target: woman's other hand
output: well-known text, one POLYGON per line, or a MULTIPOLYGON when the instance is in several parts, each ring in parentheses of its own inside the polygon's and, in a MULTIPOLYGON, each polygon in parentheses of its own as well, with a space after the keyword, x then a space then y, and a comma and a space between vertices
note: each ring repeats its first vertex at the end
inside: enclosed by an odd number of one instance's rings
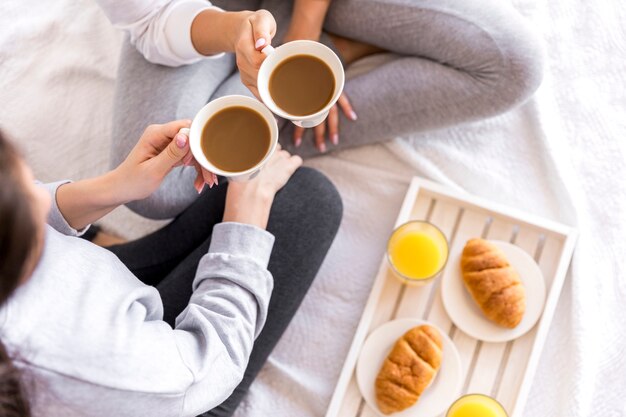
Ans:
POLYGON ((234 42, 234 48, 236 55, 236 60, 242 82, 257 98, 260 98, 257 86, 257 77, 259 69, 266 56, 260 51, 270 44, 276 32, 276 23, 271 13, 266 10, 259 10, 254 12, 245 11, 241 13, 241 18, 234 42))
POLYGON ((146 198, 158 188, 165 177, 175 166, 181 165, 184 158, 190 152, 187 136, 179 133, 180 129, 188 127, 192 122, 188 120, 180 120, 164 124, 148 126, 137 143, 128 156, 116 169, 97 177, 63 184, 56 190, 56 201, 59 209, 70 226, 79 230, 105 215, 118 206, 136 200, 146 198))
POLYGON ((155 124, 147 127, 139 140, 126 159, 111 173, 117 180, 116 191, 122 202, 127 202, 146 198, 158 188, 165 177, 174 167, 182 165, 184 159, 189 159, 190 152, 188 136, 179 130, 190 127, 191 120, 179 120, 163 124, 155 124))
MULTIPOLYGON (((187 166, 193 166, 196 171, 196 177, 194 181, 194 187, 198 193, 201 193, 204 188, 204 185, 207 184, 211 189, 214 185, 218 185, 218 180, 217 175, 203 168, 195 159, 190 149, 187 154, 182 158, 181 164, 187 166)), ((189 128, 184 128, 179 131, 179 134, 185 135, 188 139, 189 133, 189 128)))
POLYGON ((302 163, 302 159, 283 150, 279 146, 272 157, 255 178, 249 181, 242 182, 230 181, 228 188, 223 221, 250 224, 265 229, 268 221, 272 203, 276 194, 287 182, 296 170, 302 163))
MULTIPOLYGON (((314 127, 314 139, 316 148, 322 153, 326 152, 327 148, 325 142, 327 138, 334 145, 338 145, 339 141, 339 106, 344 114, 349 120, 356 121, 357 116, 351 105, 346 93, 342 93, 337 102, 330 109, 327 119, 317 126, 314 127), (329 134, 326 136, 326 131, 329 134)), ((306 129, 295 125, 293 136, 293 142, 295 147, 299 147, 302 142, 302 137, 306 129)))

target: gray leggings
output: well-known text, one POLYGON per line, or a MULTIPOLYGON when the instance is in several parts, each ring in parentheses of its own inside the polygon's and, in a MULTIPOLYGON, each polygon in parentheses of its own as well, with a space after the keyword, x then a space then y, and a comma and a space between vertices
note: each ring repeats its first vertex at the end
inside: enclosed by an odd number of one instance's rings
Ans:
MULTIPOLYGON (((394 137, 442 128, 499 114, 521 104, 536 90, 542 79, 542 55, 540 40, 509 2, 497 0, 333 0, 324 23, 324 31, 374 45, 394 53, 394 58, 382 65, 348 80, 344 88, 359 118, 351 122, 341 114, 339 122, 340 145, 329 149, 346 148, 388 140, 394 137)), ((122 52, 115 103, 112 162, 115 166, 124 159, 148 123, 159 123, 181 118, 191 118, 207 101, 228 94, 250 94, 241 83, 232 54, 180 68, 169 68, 148 63, 132 46, 126 44, 122 52)), ((168 176, 159 190, 148 199, 128 205, 135 212, 150 218, 172 218, 194 201, 197 195, 192 186, 193 168, 178 168, 168 176)), ((229 10, 266 8, 275 16, 278 26, 276 46, 288 28, 292 4, 283 0, 245 1, 223 0, 214 3, 229 10)), ((311 129, 307 131, 299 148, 292 146, 293 124, 281 123, 280 142, 288 150, 308 158, 319 154, 313 143, 311 129)))

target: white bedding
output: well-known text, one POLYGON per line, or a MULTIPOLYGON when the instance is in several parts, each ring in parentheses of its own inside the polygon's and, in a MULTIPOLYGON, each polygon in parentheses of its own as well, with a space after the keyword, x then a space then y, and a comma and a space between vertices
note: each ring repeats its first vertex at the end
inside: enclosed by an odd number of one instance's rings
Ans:
MULTIPOLYGON (((626 8, 618 1, 555 0, 548 2, 517 0, 516 4, 543 34, 549 47, 547 79, 534 100, 514 112, 487 121, 318 158, 307 163, 324 171, 335 183, 343 196, 345 213, 340 232, 307 298, 244 402, 236 416, 323 416, 384 249, 385 239, 392 226, 411 175, 421 175, 452 186, 576 226, 582 232, 570 273, 567 279, 525 411, 525 416, 626 416, 626 281, 622 275, 626 270, 626 42, 626 8)), ((38 178, 49 180, 69 177, 80 178, 104 171, 107 167, 113 85, 121 36, 112 30, 92 0, 3 0, 0 9, 0 126, 21 143, 38 178)), ((158 226, 120 209, 106 219, 105 224, 132 237, 158 226)))

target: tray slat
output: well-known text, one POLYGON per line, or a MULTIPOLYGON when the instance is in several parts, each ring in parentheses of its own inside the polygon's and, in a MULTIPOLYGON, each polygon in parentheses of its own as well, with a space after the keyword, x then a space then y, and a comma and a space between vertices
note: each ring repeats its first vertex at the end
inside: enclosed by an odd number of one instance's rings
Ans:
MULTIPOLYGON (((538 330, 544 321, 550 300, 549 296, 544 311, 544 316, 540 320, 539 326, 536 326, 525 335, 519 338, 514 341, 509 360, 510 364, 517 364, 521 363, 526 366, 509 366, 505 371, 501 380, 499 397, 501 397, 504 403, 509 405, 510 409, 515 410, 511 417, 520 416, 523 408, 523 404, 519 405, 518 404, 525 401, 528 392, 513 392, 513 390, 507 390, 506 387, 522 387, 525 381, 529 388, 532 377, 534 376, 534 370, 529 373, 530 366, 527 366, 533 349, 537 341, 537 336, 538 330)), ((552 285, 559 262, 558 254, 562 253, 563 247, 563 238, 549 233, 542 244, 537 249, 536 258, 546 281, 547 289, 552 285)), ((545 326, 546 332, 549 325, 549 321, 545 326)), ((520 230, 520 236, 525 234, 520 230)), ((544 334, 542 339, 546 339, 544 334)))
MULTIPOLYGON (((360 348, 368 333, 387 321, 397 318, 423 318, 436 324, 450 335, 461 356, 464 372, 463 393, 479 392, 495 396, 510 413, 512 417, 517 417, 521 414, 548 329, 573 250, 576 237, 575 230, 558 223, 536 217, 464 194, 452 191, 432 182, 415 178, 410 185, 395 226, 412 219, 427 219, 440 228, 449 240, 451 254, 458 254, 469 238, 478 237, 508 241, 521 247, 537 261, 544 275, 548 296, 543 314, 538 324, 525 335, 513 341, 505 343, 488 343, 475 340, 454 326, 443 307, 440 291, 440 279, 424 287, 405 286, 393 276, 384 258, 346 360, 326 417, 373 417, 377 415, 362 399, 356 383, 354 371, 360 348)), ((443 274, 451 274, 458 266, 455 259, 444 268, 443 274)))
MULTIPOLYGON (((525 369, 530 348, 532 347, 530 343, 534 340, 536 332, 536 326, 525 335, 511 342, 510 351, 508 357, 508 364, 503 370, 500 386, 503 387, 520 386, 525 369)), ((521 229, 515 243, 523 249, 537 261, 539 260, 543 246, 541 242, 542 237, 541 233, 533 230, 521 229)), ((518 394, 517 390, 505 389, 500 389, 497 395, 497 399, 509 410, 513 409, 514 403, 518 394)), ((545 280, 546 272, 539 264, 545 280)))
MULTIPOLYGON (((465 209, 456 234, 450 246, 450 253, 459 253, 465 245, 466 241, 472 238, 483 236, 485 230, 489 223, 489 217, 483 213, 468 209, 465 209)), ((467 378, 472 367, 476 345, 476 340, 470 337, 455 327, 451 322, 443 306, 440 314, 446 317, 450 336, 460 354, 463 372, 463 378, 467 378)), ((456 265, 449 264, 444 272, 446 279, 452 274, 456 274, 456 265)))
POLYGON ((370 408, 366 403, 365 405, 360 416, 361 417, 378 417, 378 416, 375 411, 370 408))
POLYGON ((340 404, 341 408, 339 409, 338 416, 354 416, 358 415, 358 411, 363 403, 363 399, 360 392, 356 382, 355 375, 353 374, 347 387, 344 398, 343 402, 340 404))

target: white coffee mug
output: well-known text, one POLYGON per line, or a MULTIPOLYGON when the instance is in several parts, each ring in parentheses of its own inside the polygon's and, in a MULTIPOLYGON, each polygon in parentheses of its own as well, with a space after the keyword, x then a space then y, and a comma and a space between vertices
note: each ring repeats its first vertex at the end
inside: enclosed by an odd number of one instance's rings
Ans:
POLYGON ((196 161, 205 169, 218 175, 223 176, 235 181, 245 181, 254 178, 269 159, 275 151, 278 143, 278 129, 275 117, 262 103, 255 99, 240 95, 227 95, 214 100, 205 105, 195 116, 190 128, 189 135, 190 149, 196 161), (264 119, 268 125, 270 130, 270 146, 264 158, 254 166, 244 171, 236 172, 225 171, 218 168, 209 161, 203 151, 201 146, 202 132, 204 127, 210 118, 218 112, 229 107, 247 107, 260 114, 264 119))
POLYGON ((343 66, 337 55, 328 47, 318 42, 306 40, 299 40, 286 43, 276 48, 268 45, 261 51, 267 55, 260 68, 257 80, 257 85, 260 96, 264 104, 274 113, 282 118, 290 120, 296 125, 306 128, 317 126, 325 120, 331 107, 336 103, 343 90, 345 80, 345 76, 343 66), (283 61, 288 58, 297 55, 312 55, 326 63, 332 71, 335 79, 335 89, 333 93, 332 98, 326 106, 318 112, 304 116, 298 116, 290 114, 278 107, 272 98, 269 91, 269 83, 270 77, 274 69, 283 61))

